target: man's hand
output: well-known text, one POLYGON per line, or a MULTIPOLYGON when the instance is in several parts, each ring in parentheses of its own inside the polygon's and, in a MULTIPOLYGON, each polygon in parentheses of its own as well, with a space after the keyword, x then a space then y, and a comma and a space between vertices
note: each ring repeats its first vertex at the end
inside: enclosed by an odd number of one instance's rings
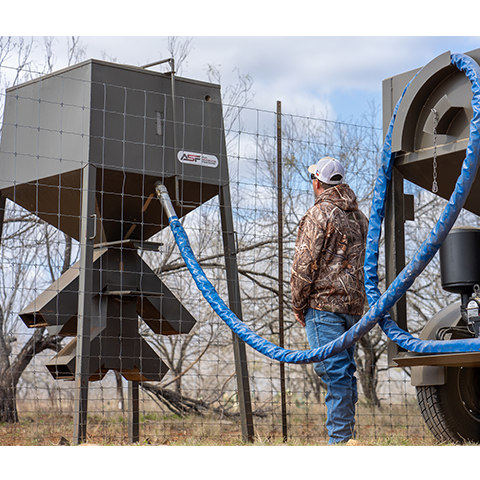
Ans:
POLYGON ((296 313, 295 311, 295 317, 298 322, 304 327, 305 327, 305 322, 304 313, 296 313))

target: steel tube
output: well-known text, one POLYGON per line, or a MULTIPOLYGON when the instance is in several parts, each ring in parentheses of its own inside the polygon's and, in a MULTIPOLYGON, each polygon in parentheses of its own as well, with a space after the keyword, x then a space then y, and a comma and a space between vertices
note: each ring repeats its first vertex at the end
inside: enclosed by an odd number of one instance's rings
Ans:
POLYGON ((171 201, 167 188, 160 182, 156 182, 155 185, 155 191, 157 196, 160 200, 166 214, 167 214, 167 218, 171 218, 172 216, 176 216, 176 212, 171 201))

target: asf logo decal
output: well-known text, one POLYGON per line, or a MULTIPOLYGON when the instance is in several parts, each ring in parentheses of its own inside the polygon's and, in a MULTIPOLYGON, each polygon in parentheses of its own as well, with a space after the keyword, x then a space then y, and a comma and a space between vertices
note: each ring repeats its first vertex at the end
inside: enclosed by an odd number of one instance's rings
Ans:
POLYGON ((212 155, 196 153, 195 152, 179 151, 177 155, 178 160, 183 163, 189 164, 193 164, 207 167, 216 168, 218 165, 218 160, 216 156, 212 155))

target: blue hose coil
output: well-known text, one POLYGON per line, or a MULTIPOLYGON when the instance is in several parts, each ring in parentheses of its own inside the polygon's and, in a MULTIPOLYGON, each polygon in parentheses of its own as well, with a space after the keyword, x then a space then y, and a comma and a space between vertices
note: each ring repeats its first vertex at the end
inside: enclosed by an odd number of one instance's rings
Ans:
POLYGON ((234 333, 249 346, 271 359, 286 363, 301 364, 320 362, 350 347, 378 323, 385 334, 402 348, 417 353, 458 353, 480 351, 480 339, 468 339, 444 341, 421 340, 402 330, 387 313, 406 292, 431 260, 442 244, 464 205, 477 173, 480 144, 480 68, 474 60, 464 54, 453 54, 450 62, 464 72, 471 82, 473 95, 472 101, 473 115, 470 125, 470 137, 462 170, 450 199, 435 227, 407 265, 382 295, 378 288, 378 275, 377 271, 381 226, 385 212, 386 190, 391 179, 394 157, 391 151, 391 142, 394 122, 398 108, 406 90, 407 86, 396 106, 388 129, 382 154, 382 164, 379 171, 374 191, 367 240, 367 249, 364 267, 365 271, 365 288, 370 309, 360 321, 336 340, 316 349, 306 350, 290 350, 279 347, 256 334, 230 310, 220 297, 196 260, 187 236, 177 216, 173 215, 169 219, 170 227, 182 256, 197 286, 213 309, 234 333))
MULTIPOLYGON (((464 54, 452 54, 451 63, 466 74, 471 83, 473 116, 470 124, 469 141, 461 173, 448 203, 434 228, 414 256, 411 261, 393 282, 383 296, 392 307, 402 297, 435 255, 451 229, 464 205, 476 176, 479 165, 480 133, 480 68, 474 60, 464 54)), ((378 289, 378 276, 377 271, 380 233, 380 229, 384 216, 386 190, 391 179, 394 157, 391 152, 391 140, 396 113, 405 92, 405 90, 395 108, 386 137, 380 170, 377 178, 370 217, 365 264, 365 287, 369 305, 375 304, 382 298, 378 289)), ((480 351, 480 340, 424 341, 414 337, 403 330, 387 315, 377 321, 385 334, 402 348, 417 353, 444 353, 480 351)), ((382 310, 387 312, 389 308, 382 310)))

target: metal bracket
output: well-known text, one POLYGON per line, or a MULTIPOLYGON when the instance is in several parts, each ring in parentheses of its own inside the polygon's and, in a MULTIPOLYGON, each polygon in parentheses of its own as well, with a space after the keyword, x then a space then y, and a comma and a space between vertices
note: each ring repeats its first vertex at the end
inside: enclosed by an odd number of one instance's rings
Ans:
POLYGON ((92 214, 90 217, 91 219, 92 217, 94 222, 93 225, 93 235, 88 237, 89 240, 93 240, 96 238, 97 232, 97 216, 96 214, 92 214))

